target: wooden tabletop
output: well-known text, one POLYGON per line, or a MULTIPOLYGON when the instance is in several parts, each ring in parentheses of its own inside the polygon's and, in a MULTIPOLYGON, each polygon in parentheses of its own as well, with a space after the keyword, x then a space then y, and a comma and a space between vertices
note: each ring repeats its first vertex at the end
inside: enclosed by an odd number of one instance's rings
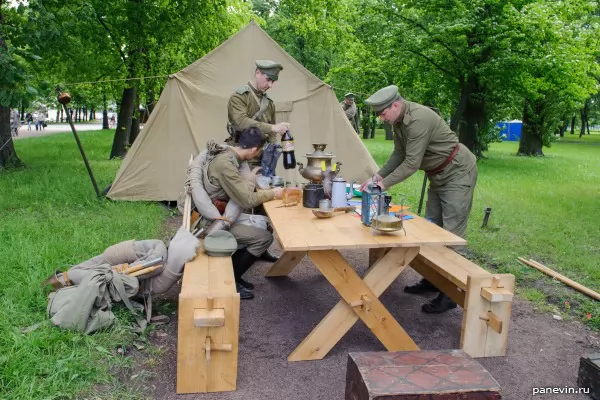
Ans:
POLYGON ((277 208, 282 204, 282 200, 274 200, 263 204, 271 221, 283 251, 298 251, 363 248, 413 247, 427 244, 452 245, 466 245, 465 240, 412 213, 406 212, 414 218, 403 222, 406 233, 402 230, 390 233, 380 233, 362 224, 360 217, 357 213, 336 212, 332 218, 320 219, 314 216, 310 208, 305 208, 300 204, 295 206, 277 208))

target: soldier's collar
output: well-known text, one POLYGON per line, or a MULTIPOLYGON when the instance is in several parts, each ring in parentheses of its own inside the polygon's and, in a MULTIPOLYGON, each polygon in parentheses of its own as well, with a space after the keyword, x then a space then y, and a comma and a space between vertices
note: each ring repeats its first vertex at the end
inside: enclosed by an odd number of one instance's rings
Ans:
POLYGON ((233 159, 236 160, 239 165, 243 160, 240 157, 238 153, 231 147, 229 147, 228 146, 227 151, 229 151, 231 156, 235 158, 233 159))
POLYGON ((253 92, 258 96, 261 97, 267 93, 264 93, 255 88, 249 80, 248 85, 253 92))
POLYGON ((398 117, 394 122, 394 124, 398 123, 403 121, 405 115, 409 107, 409 106, 408 102, 404 99, 402 99, 401 104, 401 108, 402 106, 400 113, 398 117))

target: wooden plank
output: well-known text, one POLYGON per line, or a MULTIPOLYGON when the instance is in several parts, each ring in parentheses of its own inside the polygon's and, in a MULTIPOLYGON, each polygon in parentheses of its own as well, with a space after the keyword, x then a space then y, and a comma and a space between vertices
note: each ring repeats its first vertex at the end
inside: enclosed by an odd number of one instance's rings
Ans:
POLYGON ((464 308, 465 300, 465 291, 459 286, 455 284, 453 280, 449 280, 446 276, 440 274, 437 268, 433 268, 421 258, 417 257, 411 261, 410 266, 442 292, 460 306, 464 308))
POLYGON ((297 265, 303 258, 306 254, 306 251, 289 251, 283 253, 279 260, 274 263, 264 276, 269 277, 276 277, 287 276, 297 265))
POLYGON ((529 266, 533 267, 546 274, 581 292, 582 293, 597 300, 600 300, 600 294, 591 289, 588 288, 545 266, 533 260, 525 260, 519 256, 518 260, 522 263, 529 266))
POLYGON ((264 204, 265 209, 278 236, 278 240, 284 251, 294 251, 357 248, 397 247, 414 247, 426 243, 431 244, 462 245, 467 244, 465 240, 431 223, 416 215, 409 213, 414 219, 405 221, 406 233, 400 231, 388 234, 374 233, 373 229, 362 224, 360 219, 355 213, 340 213, 328 219, 317 219, 312 213, 311 209, 305 208, 299 205, 293 207, 277 208, 281 201, 271 201, 264 204))
POLYGON ((485 287, 491 287, 494 280, 498 281, 498 286, 514 292, 515 276, 510 274, 488 274, 473 275, 468 277, 461 335, 460 348, 474 358, 481 357, 504 356, 506 351, 510 318, 512 306, 512 302, 491 303, 481 296, 481 289, 485 287), (480 317, 490 311, 502 322, 502 331, 498 333, 484 321, 480 317))
POLYGON ((489 271, 487 271, 454 251, 444 246, 423 245, 416 259, 428 265, 457 286, 462 289, 466 289, 467 277, 471 275, 485 274, 489 271))
POLYGON ((513 298, 514 294, 508 290, 504 288, 495 288, 481 288, 481 296, 490 302, 494 303, 497 302, 511 302, 513 298))
MULTIPOLYGON (((324 358, 328 353, 350 329, 359 318, 357 314, 350 308, 345 300, 340 300, 292 353, 288 356, 288 361, 315 360, 324 358)), ((369 286, 376 296, 380 296, 399 275, 418 252, 418 247, 411 248, 395 248, 391 250, 368 270, 364 278, 364 283, 369 286)))
POLYGON ((231 391, 236 389, 237 374, 240 300, 235 288, 231 257, 209 257, 200 249, 195 259, 187 263, 184 269, 182 288, 179 298, 177 360, 177 393, 192 393, 220 391, 231 391), (211 327, 196 327, 193 321, 197 310, 209 310, 218 313, 223 309, 223 325, 211 327), (210 360, 206 360, 206 346, 207 340, 211 345, 210 360), (231 351, 223 351, 218 349, 231 349, 231 351))

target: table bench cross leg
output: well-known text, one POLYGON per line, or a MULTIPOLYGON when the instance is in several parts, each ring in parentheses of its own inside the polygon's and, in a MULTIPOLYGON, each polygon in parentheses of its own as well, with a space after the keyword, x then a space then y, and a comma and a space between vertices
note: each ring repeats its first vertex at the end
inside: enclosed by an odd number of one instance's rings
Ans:
POLYGON ((378 298, 410 263, 419 252, 419 247, 394 248, 378 260, 367 272, 363 281, 337 250, 309 251, 308 255, 316 266, 340 294, 342 298, 318 325, 288 357, 288 361, 315 360, 323 358, 347 332, 359 318, 369 327, 387 349, 391 351, 401 351, 420 350, 415 343, 378 299, 378 298))
POLYGON ((267 277, 278 277, 287 276, 296 266, 303 258, 307 251, 287 251, 289 252, 284 252, 280 259, 275 262, 267 272, 265 275, 267 277))

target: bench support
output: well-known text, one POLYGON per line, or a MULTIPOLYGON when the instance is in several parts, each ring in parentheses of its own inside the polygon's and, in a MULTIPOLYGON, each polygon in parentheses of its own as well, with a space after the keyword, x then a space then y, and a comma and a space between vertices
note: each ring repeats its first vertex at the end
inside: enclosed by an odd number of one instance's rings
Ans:
POLYGON ((182 288, 179 298, 179 308, 177 362, 177 394, 190 393, 232 391, 236 389, 238 358, 238 349, 240 306, 239 294, 236 292, 231 257, 213 257, 206 255, 201 248, 194 259, 186 264, 183 277, 182 288))
POLYGON ((499 288, 503 291, 514 293, 515 277, 511 274, 483 274, 479 275, 470 275, 467 280, 466 296, 461 333, 460 348, 472 357, 482 357, 505 356, 512 305, 511 301, 492 302, 482 296, 482 292, 493 291, 499 288), (480 316, 488 314, 489 320, 482 320, 480 316))

